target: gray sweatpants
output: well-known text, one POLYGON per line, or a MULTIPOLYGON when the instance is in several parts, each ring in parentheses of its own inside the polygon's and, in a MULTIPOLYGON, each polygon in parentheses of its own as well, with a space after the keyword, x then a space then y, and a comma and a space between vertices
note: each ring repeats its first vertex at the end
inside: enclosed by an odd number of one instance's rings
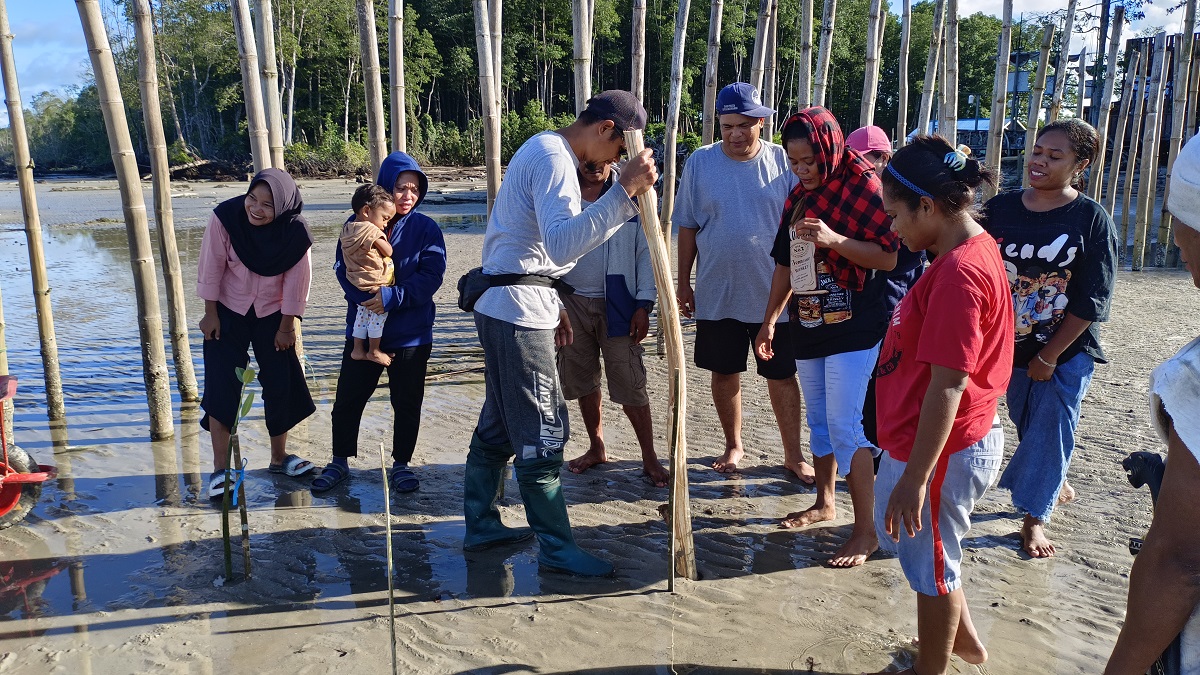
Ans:
POLYGON ((561 392, 557 374, 553 330, 525 328, 475 312, 474 317, 479 340, 483 348, 485 364, 485 398, 476 429, 480 441, 495 445, 510 444, 516 455, 516 463, 552 457, 563 453, 569 434, 566 404, 561 392))

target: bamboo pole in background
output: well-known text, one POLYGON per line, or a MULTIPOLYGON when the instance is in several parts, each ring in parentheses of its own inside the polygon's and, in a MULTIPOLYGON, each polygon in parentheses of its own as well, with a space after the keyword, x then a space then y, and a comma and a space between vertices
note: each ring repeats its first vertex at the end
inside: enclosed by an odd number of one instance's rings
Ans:
POLYGON ((484 119, 485 150, 487 173, 487 211, 490 215, 499 188, 501 175, 499 138, 500 130, 499 118, 494 103, 496 101, 494 71, 489 25, 488 0, 473 0, 473 4, 481 97, 484 119))
POLYGON ((272 0, 256 0, 257 18, 255 25, 260 66, 260 83, 265 100, 265 112, 271 166, 285 170, 283 127, 283 119, 275 44, 275 33, 272 0))
MULTIPOLYGON (((1011 47, 1013 0, 1004 0, 1002 12, 1002 28, 999 41, 995 73, 994 88, 991 106, 986 161, 987 166, 1000 176, 1005 134, 1005 116, 1007 108, 1008 78, 1011 47)), ((985 184, 983 188, 983 198, 985 202, 997 193, 998 188, 985 184)))
MULTIPOLYGON (((503 11, 502 0, 488 0, 490 38, 492 49, 493 79, 493 88, 495 95, 495 112, 498 118, 502 114, 503 90, 503 53, 502 49, 503 27, 503 11)), ((592 35, 590 17, 589 22, 588 35, 592 35)), ((589 0, 589 7, 594 6, 594 0, 589 0)), ((501 137, 497 133, 497 141, 501 137)), ((589 17, 591 13, 589 9, 589 17)))
MULTIPOLYGON (((1119 177, 1123 168, 1122 158, 1125 148, 1125 139, 1127 122, 1131 115, 1132 98, 1141 65, 1141 51, 1132 51, 1125 71, 1122 97, 1115 123, 1113 146, 1110 151, 1111 160, 1108 165, 1107 190, 1103 197, 1102 203, 1107 211, 1116 219, 1114 211, 1119 177)), ((1109 74, 1115 82, 1115 71, 1109 74)), ((1125 244, 1123 241, 1119 250, 1123 250, 1125 244)))
MULTIPOLYGON (((1028 157, 1033 151, 1036 140, 1046 84, 1048 66, 1055 28, 1054 24, 1047 24, 1044 29, 1038 64, 1034 82, 1031 88, 1026 136, 1023 156, 1028 157)), ((1029 184, 1028 172, 1024 169, 1029 162, 1025 159, 1022 163, 1022 188, 1027 188, 1029 184)))
POLYGON ((898 107, 896 137, 897 147, 903 147, 906 143, 908 131, 907 124, 908 116, 909 86, 909 55, 911 44, 911 0, 902 0, 901 31, 901 38, 898 71, 898 107))
POLYGON ((200 398, 189 345, 185 294, 174 227, 169 164, 159 96, 154 38, 150 0, 136 0, 133 9, 135 36, 138 52, 138 70, 143 119, 150 153, 155 220, 168 304, 168 325, 177 385, 182 402, 198 402, 200 398))
MULTIPOLYGON (((270 166, 270 151, 263 104, 263 98, 258 73, 257 56, 248 0, 231 0, 231 7, 240 63, 253 169, 254 174, 270 166)), ((88 0, 76 0, 77 4, 88 0)))
POLYGON ((929 133, 930 129, 929 125, 933 109, 933 94, 939 68, 939 61, 941 38, 945 20, 945 0, 936 0, 934 9, 933 22, 931 30, 930 47, 927 58, 921 97, 916 122, 917 131, 922 134, 929 133))
MULTIPOLYGON (((381 165, 388 152, 383 103, 383 95, 377 33, 376 29, 374 0, 356 0, 356 7, 365 101, 369 148, 372 176, 377 176, 381 165)), ((390 190, 392 186, 385 186, 390 190)))
POLYGON ((835 28, 835 22, 836 0, 823 0, 823 12, 815 76, 813 88, 812 105, 824 107, 828 83, 828 75, 833 33, 835 28))
POLYGON ((865 68, 865 73, 860 110, 859 127, 872 125, 874 121, 875 106, 878 92, 880 51, 879 27, 882 4, 882 0, 871 0, 869 8, 868 31, 866 43, 865 68))
POLYGON ((948 20, 943 27, 939 48, 937 82, 935 93, 934 113, 936 118, 936 125, 937 133, 945 138, 953 145, 955 139, 947 134, 947 100, 946 93, 948 78, 948 71, 946 55, 946 34, 948 30, 948 20))
POLYGON ((95 78, 114 166, 116 170, 127 233, 139 316, 138 326, 143 360, 143 373, 150 414, 150 436, 155 440, 171 437, 174 433, 168 371, 165 362, 162 326, 156 276, 144 198, 114 61, 98 0, 76 0, 95 78))
POLYGON ((631 67, 631 86, 630 90, 639 101, 644 103, 645 57, 646 33, 646 15, 647 9, 646 0, 633 0, 632 7, 631 67))
POLYGON ((1048 123, 1057 120, 1060 114, 1065 90, 1069 52, 1072 35, 1077 4, 1077 0, 1069 0, 1065 18, 1065 24, 1061 36, 1059 48, 1059 55, 1055 68, 1055 77, 1050 107, 1047 119, 1048 123))
POLYGON ((1153 56, 1152 41, 1146 41, 1142 47, 1140 72, 1135 83, 1133 109, 1133 113, 1129 119, 1130 129, 1129 149, 1126 155, 1128 159, 1124 164, 1124 181, 1122 191, 1121 237, 1119 249, 1119 260, 1127 258, 1131 221, 1136 219, 1136 206, 1133 202, 1133 181, 1141 154, 1140 149, 1143 114, 1145 108, 1147 84, 1149 80, 1153 56))
MULTIPOLYGON (((641 222, 649 248, 658 294, 658 332, 664 335, 669 374, 668 385, 671 420, 668 436, 671 482, 668 506, 671 556, 668 589, 674 591, 674 579, 678 574, 693 580, 698 579, 695 556, 688 488, 686 437, 685 429, 687 400, 684 346, 669 252, 664 240, 667 230, 660 226, 655 210, 656 200, 655 190, 651 189, 638 197, 642 217, 641 222)), ((641 130, 625 131, 626 144, 631 156, 640 153, 644 147, 641 130)), ((680 0, 680 5, 686 5, 689 0, 680 0)))
POLYGON ((703 108, 702 144, 707 145, 713 143, 717 116, 715 107, 718 88, 718 70, 722 20, 723 16, 723 0, 711 0, 705 79, 705 90, 703 108))
POLYGON ((1077 91, 1077 97, 1075 111, 1075 117, 1079 119, 1083 119, 1086 84, 1087 49, 1085 43, 1084 48, 1080 53, 1079 57, 1077 77, 1078 78, 1077 91))
POLYGON ((958 57, 959 47, 959 33, 958 0, 947 0, 947 10, 945 40, 945 92, 944 101, 945 105, 944 116, 946 125, 943 135, 948 138, 953 146, 958 146, 957 130, 959 95, 958 57))
MULTIPOLYGON (((1124 20, 1124 7, 1119 5, 1114 10, 1112 18, 1112 35, 1105 64, 1109 71, 1104 80, 1103 92, 1099 100, 1100 109, 1098 116, 1094 116, 1098 121, 1097 129, 1099 140, 1096 156, 1090 171, 1088 193, 1093 200, 1100 201, 1103 182, 1103 173, 1106 162, 1106 149, 1108 138, 1108 129, 1111 118, 1111 102, 1115 89, 1117 60, 1124 20)), ((1114 148, 1113 165, 1119 168, 1119 148, 1122 144, 1125 121, 1121 118, 1118 122, 1118 132, 1114 148)), ((1121 107, 1121 116, 1125 115, 1124 101, 1121 107)), ((1127 73, 1126 80, 1130 81, 1127 73)))
POLYGON ((407 108, 404 66, 404 0, 389 0, 388 26, 389 30, 389 71, 391 128, 391 149, 404 152, 407 148, 407 108))
MULTIPOLYGON (((1200 108, 1200 65, 1195 65, 1190 80, 1188 99, 1190 103, 1185 124, 1184 144, 1197 132, 1197 115, 1200 108)), ((1193 64, 1200 64, 1200 42, 1195 41, 1192 59, 1193 64)))
POLYGON ((6 0, 0 0, 0 75, 3 79, 4 95, 9 116, 9 126, 29 257, 32 286, 38 329, 48 417, 52 422, 66 419, 56 336, 52 311, 51 290, 47 277, 44 247, 35 191, 33 168, 12 47, 13 37, 7 14, 6 0))
MULTIPOLYGON (((671 232, 671 221, 674 203, 676 166, 676 150, 680 111, 688 17, 690 9, 690 0, 678 0, 671 68, 671 84, 667 118, 665 124, 663 167, 663 190, 660 217, 667 254, 667 262, 670 260, 669 252, 671 232)), ((660 304, 660 321, 665 307, 660 304)), ((630 147, 630 156, 636 152, 630 147)), ((673 286, 667 288, 668 294, 673 286)))
POLYGON ((1197 67, 1192 61, 1193 46, 1196 21, 1197 0, 1187 0, 1183 30, 1176 40, 1174 79, 1172 85, 1174 99, 1172 105, 1172 121, 1168 155, 1166 187, 1163 200, 1155 259, 1156 265, 1175 264, 1177 257, 1171 230, 1173 222, 1173 216, 1166 206, 1170 191, 1171 176, 1176 158, 1182 147, 1184 126, 1188 108, 1188 87, 1191 69, 1197 67))
POLYGON ((1149 98, 1146 106, 1145 125, 1142 142, 1142 162, 1139 180, 1137 219, 1135 225, 1134 246, 1131 256, 1132 271, 1140 271, 1145 265, 1147 237, 1152 218, 1154 202, 1156 197, 1160 147, 1162 107, 1170 54, 1166 49, 1167 36, 1163 31, 1155 36, 1153 65, 1150 72, 1149 98))
MULTIPOLYGON (((4 443, 0 450, 0 457, 16 443, 13 439, 14 404, 11 398, 6 398, 0 404, 0 425, 5 433, 4 443)), ((10 376, 10 370, 7 353, 6 328, 3 311, 2 286, 0 286, 0 376, 10 376)), ((0 4, 0 12, 7 13, 2 4, 0 4)), ((4 32, 6 38, 8 33, 4 32)))
POLYGON ((760 0, 760 6, 756 29, 754 47, 752 54, 751 76, 749 82, 761 96, 763 89, 763 82, 767 50, 767 43, 769 38, 771 17, 770 10, 770 0, 760 0))
POLYGON ((587 101, 591 96, 591 38, 588 17, 589 0, 572 0, 572 6, 574 85, 575 108, 577 114, 584 110, 587 101))
MULTIPOLYGON (((777 50, 778 44, 779 0, 770 0, 770 10, 771 16, 767 42, 767 52, 764 64, 764 84, 762 94, 763 104, 772 109, 776 109, 777 70, 778 64, 777 50)), ((770 141, 774 138, 776 122, 776 115, 772 114, 764 120, 763 137, 770 141)))
POLYGON ((813 45, 813 0, 800 0, 800 50, 798 68, 798 81, 797 110, 802 110, 812 105, 812 73, 813 61, 812 57, 813 45))

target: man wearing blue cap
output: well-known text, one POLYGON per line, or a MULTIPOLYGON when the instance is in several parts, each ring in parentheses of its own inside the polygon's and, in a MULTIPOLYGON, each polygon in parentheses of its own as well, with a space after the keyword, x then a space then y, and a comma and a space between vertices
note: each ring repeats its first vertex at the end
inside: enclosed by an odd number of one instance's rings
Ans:
MULTIPOLYGON (((711 371, 712 396, 725 437, 725 453, 711 465, 721 473, 734 473, 743 456, 740 374, 746 370, 748 355, 761 324, 775 266, 770 254, 785 199, 795 183, 784 148, 760 137, 765 118, 776 112, 763 105, 755 87, 739 81, 723 88, 716 99, 722 141, 698 149, 688 159, 683 170, 673 220, 679 227, 678 301, 684 314, 697 320, 694 360, 698 367, 711 371), (697 261, 695 291, 691 284, 692 267, 697 261)), ((785 467, 807 484, 815 483, 814 468, 803 459, 800 444, 801 397, 790 347, 786 315, 775 330, 774 357, 767 362, 756 358, 758 374, 765 378, 784 449, 785 467)))

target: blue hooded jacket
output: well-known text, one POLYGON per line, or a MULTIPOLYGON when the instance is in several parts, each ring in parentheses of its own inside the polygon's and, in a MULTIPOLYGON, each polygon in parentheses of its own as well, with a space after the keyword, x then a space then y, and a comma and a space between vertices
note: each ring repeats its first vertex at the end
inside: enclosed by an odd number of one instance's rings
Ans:
MULTIPOLYGON (((394 219, 385 233, 393 250, 392 258, 395 272, 395 285, 381 287, 382 301, 388 313, 380 345, 385 352, 432 343, 432 327, 436 316, 433 296, 442 284, 446 266, 446 249, 442 232, 434 220, 416 211, 428 192, 428 179, 415 160, 404 152, 393 152, 385 158, 379 170, 377 183, 390 191, 402 172, 411 171, 419 173, 419 198, 409 214, 394 219)), ((337 246, 334 270, 348 302, 346 337, 350 339, 358 305, 373 295, 360 290, 347 280, 341 247, 337 246)))

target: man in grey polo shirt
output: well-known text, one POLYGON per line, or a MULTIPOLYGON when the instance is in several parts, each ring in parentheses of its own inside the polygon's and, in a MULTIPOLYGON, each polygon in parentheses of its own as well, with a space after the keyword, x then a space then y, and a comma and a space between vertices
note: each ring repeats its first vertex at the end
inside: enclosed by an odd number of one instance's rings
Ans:
MULTIPOLYGON (((784 148, 760 137, 764 119, 775 112, 762 104, 755 87, 738 81, 723 88, 716 99, 722 141, 698 149, 686 160, 673 219, 678 226, 678 300, 685 316, 697 318, 694 358, 696 366, 711 371, 712 396, 725 437, 725 453, 711 465, 721 473, 734 473, 743 457, 740 373, 744 372, 764 313, 775 265, 770 255, 785 199, 795 183, 784 148), (690 283, 693 267, 697 260, 695 291, 690 283)), ((767 380, 770 399, 782 440, 786 468, 807 484, 815 483, 814 468, 804 460, 800 445, 801 399, 785 316, 775 330, 774 356, 769 362, 756 358, 758 374, 767 380)))
MULTIPOLYGON (((590 576, 610 575, 613 565, 580 549, 573 539, 559 476, 563 452, 568 435, 567 412, 555 366, 555 348, 572 342, 572 329, 555 290, 539 285, 507 285, 488 288, 475 304, 474 317, 485 360, 485 398, 466 461, 464 476, 465 550, 475 550, 528 539, 530 530, 504 526, 496 506, 505 465, 514 454, 516 475, 530 528, 539 540, 539 563, 546 569, 590 576)), ((623 131, 644 128, 647 114, 632 93, 611 89, 592 98, 574 123, 567 127, 534 135, 514 154, 488 220, 483 247, 483 272, 492 275, 538 275, 560 279, 582 255, 602 244, 638 213, 633 198, 651 188, 657 176, 649 150, 629 160, 617 185, 581 213, 581 194, 577 171, 580 165, 615 162, 624 151, 623 131)))

